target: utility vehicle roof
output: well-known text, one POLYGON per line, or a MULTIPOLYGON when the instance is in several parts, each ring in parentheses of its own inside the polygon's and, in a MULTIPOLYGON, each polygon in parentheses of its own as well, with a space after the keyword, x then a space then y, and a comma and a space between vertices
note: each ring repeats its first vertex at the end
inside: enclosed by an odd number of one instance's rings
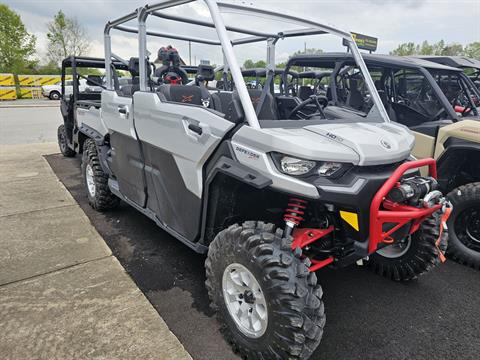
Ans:
MULTIPOLYGON (((242 75, 248 77, 256 77, 254 76, 262 77, 266 77, 267 75, 267 69, 265 68, 254 68, 250 69, 246 69, 242 70, 242 75)), ((283 75, 284 71, 284 69, 275 69, 275 76, 282 75, 283 75)), ((298 77, 298 73, 296 71, 290 70, 288 74, 294 77, 298 77)))
MULTIPOLYGON (((362 56, 365 61, 372 65, 377 64, 381 66, 392 66, 415 69, 423 68, 440 70, 461 71, 459 69, 432 62, 422 59, 411 57, 403 57, 388 55, 370 54, 362 53, 362 56)), ((341 60, 354 62, 354 59, 351 53, 342 53, 325 53, 313 55, 296 55, 290 58, 288 62, 288 66, 300 66, 324 68, 334 68, 337 61, 341 60)))
POLYGON ((298 74, 299 79, 300 78, 315 79, 317 79, 332 75, 331 74, 331 71, 305 71, 298 74))
POLYGON ((448 66, 462 68, 469 68, 480 69, 480 61, 478 60, 460 56, 418 56, 418 58, 441 64, 448 66))
MULTIPOLYGON (((62 67, 65 68, 72 67, 74 63, 76 67, 87 68, 105 68, 105 59, 103 58, 86 57, 80 56, 71 56, 66 58, 62 62, 62 67)), ((119 61, 112 61, 112 62, 117 70, 128 70, 128 65, 125 64, 119 61)))

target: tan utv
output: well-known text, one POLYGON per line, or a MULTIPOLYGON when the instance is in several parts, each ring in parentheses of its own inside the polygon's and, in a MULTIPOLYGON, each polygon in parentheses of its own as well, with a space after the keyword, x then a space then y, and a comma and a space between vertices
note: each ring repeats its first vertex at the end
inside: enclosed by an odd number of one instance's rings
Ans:
MULTIPOLYGON (((391 120, 403 124, 415 133, 416 141, 412 154, 418 158, 435 157, 438 165, 438 179, 441 192, 447 193, 453 205, 453 211, 448 221, 449 235, 448 253, 452 259, 480 270, 480 110, 479 105, 480 93, 470 78, 460 69, 424 60, 419 58, 369 54, 362 54, 383 103, 391 120)), ((375 115, 371 100, 365 90, 365 82, 349 53, 325 53, 317 55, 299 55, 289 60, 289 64, 297 66, 307 66, 310 70, 323 69, 333 70, 325 99, 331 105, 343 106, 358 114, 359 119, 375 115)))
POLYGON ((442 91, 436 96, 443 97, 444 110, 441 115, 441 119, 451 119, 453 123, 440 126, 432 132, 428 132, 428 125, 419 128, 411 127, 415 132, 416 144, 413 150, 413 155, 419 158, 433 157, 437 160, 438 166, 440 188, 446 193, 453 206, 453 211, 448 222, 449 232, 449 243, 447 253, 451 258, 461 263, 480 269, 480 128, 479 105, 480 93, 472 81, 460 71, 454 73, 446 69, 434 69, 425 68, 436 82, 423 85, 431 88, 432 92, 442 91), (445 98, 450 106, 445 103, 445 98))

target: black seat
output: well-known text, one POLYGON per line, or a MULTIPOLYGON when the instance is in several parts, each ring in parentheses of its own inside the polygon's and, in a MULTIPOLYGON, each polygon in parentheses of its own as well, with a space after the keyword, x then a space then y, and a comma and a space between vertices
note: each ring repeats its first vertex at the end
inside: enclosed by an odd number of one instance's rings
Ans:
MULTIPOLYGON (((120 89, 120 93, 124 96, 132 97, 135 92, 140 90, 139 79, 139 57, 132 57, 129 61, 128 69, 132 77, 131 84, 124 85, 120 89)), ((151 70, 150 64, 146 61, 147 74, 147 78, 150 78, 151 70)))
POLYGON ((233 95, 232 92, 226 91, 219 91, 211 94, 213 106, 214 109, 222 113, 226 114, 230 105, 231 105, 233 99, 233 95))
MULTIPOLYGON (((248 92, 253 105, 258 115, 258 120, 278 120, 279 116, 278 117, 278 112, 277 105, 275 99, 271 93, 267 92, 261 109, 257 112, 257 108, 260 102, 262 94, 262 90, 258 89, 249 89, 248 92)), ((236 90, 233 93, 233 99, 240 101, 239 96, 236 90)))
POLYGON ((159 95, 162 101, 166 101, 202 106, 207 107, 211 107, 211 98, 210 94, 206 88, 202 86, 175 85, 163 84, 157 88, 157 92, 159 95))
POLYGON ((356 80, 351 79, 350 82, 350 87, 349 92, 347 96, 347 105, 353 109, 362 110, 365 104, 365 102, 363 96, 359 90, 358 89, 356 80))
POLYGON ((303 101, 307 100, 310 96, 314 94, 314 93, 313 89, 309 86, 300 86, 298 89, 298 97, 303 101))

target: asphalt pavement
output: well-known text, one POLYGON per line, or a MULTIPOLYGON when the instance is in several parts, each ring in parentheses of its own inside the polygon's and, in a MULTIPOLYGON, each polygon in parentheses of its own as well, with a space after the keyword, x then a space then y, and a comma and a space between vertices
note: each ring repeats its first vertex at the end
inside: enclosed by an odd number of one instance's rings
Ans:
MULTIPOLYGON (((327 321, 323 340, 311 359, 389 359, 394 360, 419 359, 469 359, 476 360, 480 358, 480 272, 449 261, 417 280, 407 284, 393 282, 378 276, 361 267, 354 266, 339 270, 324 269, 317 273, 319 281, 323 287, 327 321)), ((219 333, 217 323, 209 307, 209 303, 204 284, 204 257, 195 253, 160 229, 151 221, 124 203, 116 210, 103 213, 96 212, 88 205, 80 174, 80 158, 65 158, 60 155, 51 155, 46 158, 55 173, 84 211, 92 223, 105 240, 122 265, 163 318, 171 330, 196 360, 237 359, 219 333)))
POLYGON ((57 127, 63 121, 59 109, 59 101, 35 100, 17 100, 8 102, 4 101, 0 103, 0 144, 18 144, 35 143, 56 142, 57 136, 57 127), (37 106, 46 104, 46 106, 39 107, 37 106))

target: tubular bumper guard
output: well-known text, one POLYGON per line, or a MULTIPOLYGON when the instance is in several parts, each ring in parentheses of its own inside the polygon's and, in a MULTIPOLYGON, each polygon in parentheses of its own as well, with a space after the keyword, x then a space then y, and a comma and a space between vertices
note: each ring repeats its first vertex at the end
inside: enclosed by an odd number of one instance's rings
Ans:
POLYGON ((437 174, 436 161, 430 157, 426 159, 412 161, 404 163, 397 168, 392 175, 381 187, 373 198, 370 209, 370 232, 368 250, 370 254, 376 252, 380 243, 392 243, 390 235, 409 222, 412 222, 410 233, 417 231, 423 220, 442 208, 442 204, 437 204, 427 208, 419 208, 407 205, 392 202, 386 199, 387 194, 393 189, 407 170, 418 168, 425 166, 429 166, 429 176, 437 179, 437 174), (396 225, 384 233, 382 225, 386 223, 395 223, 396 225))

